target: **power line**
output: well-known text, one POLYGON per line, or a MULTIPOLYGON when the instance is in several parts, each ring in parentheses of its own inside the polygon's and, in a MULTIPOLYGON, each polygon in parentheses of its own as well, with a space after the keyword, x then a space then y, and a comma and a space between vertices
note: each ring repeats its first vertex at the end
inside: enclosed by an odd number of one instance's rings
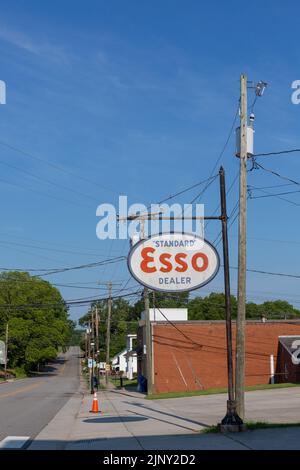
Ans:
POLYGON ((215 163, 210 176, 214 173, 225 151, 229 142, 233 131, 235 126, 236 120, 238 116, 239 110, 239 102, 234 116, 234 118, 232 124, 230 128, 228 136, 222 149, 215 163))
POLYGON ((195 345, 201 348, 202 350, 203 345, 196 342, 189 337, 179 328, 171 321, 168 319, 160 309, 160 308, 155 306, 154 309, 157 309, 166 320, 172 326, 183 336, 190 342, 195 345))
POLYGON ((281 179, 288 181, 293 184, 298 185, 300 186, 300 182, 297 181, 288 177, 281 175, 277 172, 273 170, 266 168, 259 163, 255 161, 255 165, 257 166, 263 170, 281 179))
POLYGON ((213 182, 215 181, 218 176, 218 174, 210 178, 210 180, 204 188, 204 189, 199 192, 191 201, 189 204, 193 204, 196 200, 201 198, 202 196, 213 182))
MULTIPOLYGON (((202 343, 199 343, 195 341, 189 336, 184 333, 181 329, 166 317, 160 309, 160 308, 156 307, 154 307, 158 309, 161 314, 171 326, 175 328, 181 335, 191 343, 195 345, 201 349, 206 348, 223 351, 225 352, 227 350, 226 347, 219 347, 215 345, 206 344, 202 343)), ((268 357, 269 359, 269 354, 249 351, 245 351, 245 354, 249 356, 258 356, 258 359, 262 359, 264 357, 268 357)), ((205 352, 211 352, 206 350, 205 352)), ((216 354, 215 350, 213 353, 216 354)))
POLYGON ((70 267, 66 268, 62 268, 54 269, 50 271, 40 275, 45 276, 55 274, 76 270, 90 268, 102 266, 105 266, 109 264, 113 264, 117 262, 123 261, 125 259, 126 261, 126 257, 123 256, 109 259, 99 262, 92 263, 83 265, 70 267))
POLYGON ((284 184, 280 184, 267 186, 259 187, 255 187, 255 189, 260 190, 271 189, 283 187, 290 186, 294 183, 286 183, 284 184))
MULTIPOLYGON (((95 248, 93 249, 84 247, 79 247, 79 246, 55 242, 46 240, 39 240, 37 239, 24 236, 17 235, 10 232, 1 232, 0 230, 0 234, 3 234, 7 236, 23 240, 28 240, 32 242, 36 242, 40 244, 46 244, 47 246, 52 245, 60 247, 75 249, 75 250, 80 250, 73 253, 77 254, 82 253, 82 248, 86 254, 93 254, 94 256, 98 256, 100 252, 107 252, 107 250, 95 248)), ((118 250, 112 250, 115 252, 118 250)))
MULTIPOLYGON (((69 254, 81 255, 86 256, 95 257, 95 253, 80 252, 78 251, 64 250, 46 247, 37 246, 37 245, 26 244, 4 240, 0 240, 0 244, 4 244, 16 246, 20 246, 32 248, 39 250, 55 252, 69 254)), ((103 255, 101 255, 97 254, 97 256, 103 257, 103 255)))
POLYGON ((38 161, 55 169, 59 171, 86 182, 95 185, 98 189, 101 187, 106 190, 114 193, 115 194, 120 194, 115 191, 102 185, 98 182, 93 181, 86 177, 77 174, 59 165, 32 154, 32 153, 23 150, 17 147, 11 145, 3 141, 0 141, 0 145, 1 145, 12 150, 30 158, 34 160, 38 161))
POLYGON ((279 151, 264 153, 254 154, 253 157, 269 156, 276 155, 287 154, 291 153, 300 152, 300 149, 298 148, 296 149, 291 149, 287 150, 279 151))
POLYGON ((34 189, 30 187, 24 186, 24 184, 19 184, 13 183, 2 178, 1 177, 0 182, 1 182, 17 188, 19 189, 23 189, 31 192, 57 200, 61 202, 61 201, 77 206, 79 205, 82 206, 95 209, 94 206, 73 201, 63 198, 59 197, 34 189))
MULTIPOLYGON (((183 194, 199 186, 204 184, 204 183, 208 182, 216 177, 218 175, 213 175, 206 179, 192 185, 174 194, 167 197, 156 203, 158 205, 159 205, 183 194)), ((148 206, 149 209, 152 206, 148 206)))
MULTIPOLYGON (((265 271, 261 270, 253 269, 247 269, 247 272, 249 272, 263 274, 275 276, 292 278, 299 279, 300 279, 300 275, 286 273, 276 272, 265 271)), ((230 269, 238 269, 238 267, 235 267, 231 266, 230 269)))
MULTIPOLYGON (((216 160, 212 170, 210 174, 210 178, 211 178, 215 171, 226 149, 231 137, 232 133, 234 129, 239 110, 239 104, 238 104, 234 117, 233 121, 228 134, 227 138, 223 147, 219 155, 216 160)), ((196 195, 190 203, 191 204, 192 204, 197 200, 201 200, 201 198, 213 181, 209 181, 200 193, 196 195)), ((216 177, 218 176, 217 174, 216 177)))
POLYGON ((279 199, 289 203, 296 206, 300 206, 300 204, 296 202, 286 198, 273 193, 271 193, 261 189, 260 191, 266 194, 266 196, 253 196, 252 197, 251 192, 253 188, 255 190, 256 188, 249 187, 248 193, 250 189, 249 199, 256 199, 264 197, 275 197, 279 199))
POLYGON ((77 266, 61 268, 48 268, 46 269, 42 268, 36 269, 38 268, 12 268, 0 267, 0 270, 5 271, 11 271, 32 272, 37 272, 44 273, 39 275, 34 275, 37 277, 42 276, 59 273, 68 271, 82 269, 91 268, 99 266, 116 262, 122 261, 127 258, 123 256, 112 258, 97 262, 85 264, 77 266))
MULTIPOLYGON (((71 306, 78 305, 82 306, 91 304, 91 302, 95 302, 106 301, 109 297, 93 297, 91 298, 82 298, 82 300, 78 299, 71 299, 66 301, 62 299, 61 302, 51 303, 44 303, 22 304, 19 305, 15 304, 0 304, 0 308, 18 309, 31 308, 45 308, 67 306, 71 306)), ((120 296, 112 296, 111 299, 119 299, 119 298, 135 296, 138 294, 141 294, 142 291, 136 291, 136 292, 124 294, 120 296)))
POLYGON ((220 153, 217 158, 209 177, 205 180, 195 184, 179 192, 164 199, 157 203, 158 204, 162 204, 162 203, 174 198, 194 188, 207 182, 207 186, 193 199, 193 202, 203 194, 211 183, 210 180, 215 178, 219 175, 213 176, 218 164, 222 157, 226 149, 231 137, 235 125, 239 110, 239 105, 238 105, 235 113, 234 118, 224 145, 220 153))
POLYGON ((16 166, 0 160, 0 164, 16 170, 30 176, 30 177, 38 180, 39 181, 43 181, 50 185, 73 193, 79 195, 81 198, 82 196, 91 200, 97 201, 96 198, 76 190, 68 187, 59 183, 57 183, 49 179, 39 175, 35 175, 35 174, 27 170, 20 168, 16 166))
MULTIPOLYGON (((269 193, 265 195, 257 196, 250 196, 251 199, 255 199, 262 198, 270 197, 274 196, 274 197, 291 194, 299 193, 300 191, 300 190, 294 190, 296 191, 292 191, 277 193, 269 193)), ((252 187, 251 190, 259 190, 258 188, 252 187)), ((259 191, 264 191, 262 190, 261 190, 259 191)))

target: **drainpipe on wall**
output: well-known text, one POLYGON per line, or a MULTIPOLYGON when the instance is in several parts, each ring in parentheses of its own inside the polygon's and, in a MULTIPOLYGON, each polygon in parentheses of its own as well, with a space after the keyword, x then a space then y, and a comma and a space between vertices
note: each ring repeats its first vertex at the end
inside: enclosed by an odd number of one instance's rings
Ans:
POLYGON ((270 380, 271 384, 274 384, 275 383, 275 379, 274 364, 274 355, 270 355, 270 380))

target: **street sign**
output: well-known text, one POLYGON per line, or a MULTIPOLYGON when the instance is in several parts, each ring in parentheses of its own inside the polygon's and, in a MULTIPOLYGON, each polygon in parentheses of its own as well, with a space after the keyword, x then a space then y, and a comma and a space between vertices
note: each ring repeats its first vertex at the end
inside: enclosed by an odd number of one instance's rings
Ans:
POLYGON ((88 361, 88 368, 92 369, 93 367, 93 359, 89 358, 88 361))
POLYGON ((112 370, 111 369, 111 368, 110 364, 106 364, 105 366, 105 370, 108 371, 112 370))
POLYGON ((0 364, 5 364, 6 358, 6 350, 4 341, 1 340, 0 343, 0 364))
POLYGON ((190 291, 206 285, 215 277, 218 272, 220 263, 218 253, 214 247, 207 241, 193 234, 181 233, 164 233, 155 235, 140 241, 133 246, 129 253, 128 260, 128 268, 132 275, 138 282, 151 289, 159 291, 170 292, 190 291))

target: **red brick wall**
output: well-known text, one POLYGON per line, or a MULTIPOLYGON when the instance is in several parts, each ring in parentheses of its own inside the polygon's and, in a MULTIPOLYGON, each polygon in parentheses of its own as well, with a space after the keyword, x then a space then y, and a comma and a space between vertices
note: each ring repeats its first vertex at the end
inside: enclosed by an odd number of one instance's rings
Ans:
MULTIPOLYGON (((157 393, 173 391, 189 391, 202 389, 227 387, 226 331, 224 322, 193 322, 183 323, 177 322, 176 326, 181 330, 183 335, 170 324, 160 323, 153 324, 154 387, 157 393)), ((278 349, 278 335, 300 335, 300 323, 270 322, 263 323, 259 322, 247 322, 246 329, 246 385, 265 384, 269 383, 270 377, 270 354, 274 355, 276 371, 276 360, 278 349)), ((233 325, 233 343, 235 346, 235 325, 233 325)))

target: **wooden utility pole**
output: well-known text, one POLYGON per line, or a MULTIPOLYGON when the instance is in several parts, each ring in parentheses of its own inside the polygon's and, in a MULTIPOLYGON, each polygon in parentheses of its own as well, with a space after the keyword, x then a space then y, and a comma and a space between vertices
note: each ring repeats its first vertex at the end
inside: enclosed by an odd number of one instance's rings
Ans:
POLYGON ((107 368, 110 362, 110 329, 111 321, 112 301, 112 282, 108 282, 107 286, 108 288, 108 304, 107 321, 106 342, 106 369, 105 373, 106 387, 108 384, 108 376, 109 374, 107 368))
POLYGON ((147 394, 151 394, 152 392, 152 340, 152 336, 150 316, 149 293, 148 289, 146 286, 144 289, 145 315, 145 319, 146 339, 146 363, 147 385, 147 394))
MULTIPOLYGON (((143 292, 144 296, 145 316, 145 326, 146 336, 145 340, 146 346, 146 364, 147 386, 147 394, 151 394, 153 390, 152 383, 152 336, 150 316, 150 308, 149 295, 149 291, 147 287, 145 287, 143 292)), ((141 239, 145 239, 145 218, 142 218, 140 222, 141 230, 141 239)))
POLYGON ((85 330, 85 359, 89 358, 88 357, 87 344, 87 333, 85 330))
MULTIPOLYGON (((87 335, 88 348, 87 352, 88 356, 88 360, 92 359, 91 358, 91 325, 90 321, 88 322, 87 335)), ((90 366, 89 369, 89 380, 90 388, 91 390, 92 382, 92 372, 90 366)))
POLYGON ((236 342, 236 397, 237 413, 243 420, 245 411, 244 404, 245 370, 245 338, 246 284, 246 211, 247 189, 247 76, 243 73, 240 78, 240 170, 239 205, 238 260, 238 275, 237 298, 236 342))
MULTIPOLYGON (((98 308, 96 304, 95 315, 95 321, 96 339, 96 351, 97 363, 100 363, 100 359, 99 340, 99 323, 98 308)), ((97 366, 97 375, 98 381, 99 383, 100 371, 100 367, 97 366)))
POLYGON ((95 344, 94 325, 94 312, 92 308, 91 315, 91 341, 92 360, 91 379, 91 392, 93 395, 94 391, 94 369, 95 351, 95 344))
POLYGON ((7 369, 8 351, 8 336, 9 328, 8 323, 7 321, 6 328, 5 345, 5 364, 4 375, 5 381, 7 378, 7 369))

